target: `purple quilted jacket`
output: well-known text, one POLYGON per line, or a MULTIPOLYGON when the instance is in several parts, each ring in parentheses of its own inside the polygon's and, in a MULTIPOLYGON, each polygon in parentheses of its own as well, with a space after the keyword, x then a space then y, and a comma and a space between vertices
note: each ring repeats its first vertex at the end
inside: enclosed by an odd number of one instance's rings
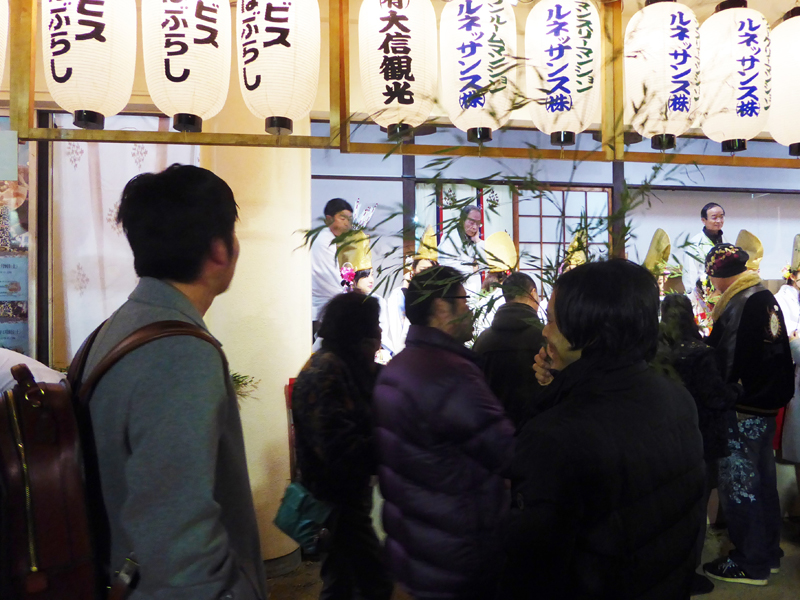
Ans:
POLYGON ((385 544, 392 574, 412 595, 446 599, 471 597, 480 589, 490 589, 497 577, 502 558, 499 527, 511 500, 503 478, 513 457, 514 429, 475 362, 476 355, 438 329, 411 325, 405 348, 383 370, 375 387, 374 399, 380 462, 379 471, 381 491, 384 497, 383 524, 388 536, 385 544))

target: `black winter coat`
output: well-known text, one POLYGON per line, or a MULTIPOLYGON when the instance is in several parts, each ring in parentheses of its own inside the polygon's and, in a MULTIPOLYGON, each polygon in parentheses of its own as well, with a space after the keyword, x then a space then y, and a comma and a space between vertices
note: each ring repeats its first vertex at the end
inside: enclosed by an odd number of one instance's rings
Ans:
POLYGON ((495 586, 501 566, 500 526, 507 513, 511 498, 503 480, 513 457, 513 426, 488 386, 472 352, 441 331, 433 328, 411 325, 404 349, 382 370, 374 393, 379 453, 379 472, 381 491, 384 497, 383 524, 387 535, 386 552, 392 574, 414 596, 460 599, 476 595, 478 589, 495 586))
POLYGON ((702 435, 705 457, 709 461, 729 456, 727 422, 725 418, 726 411, 733 409, 740 395, 743 391, 739 383, 728 383, 724 381, 717 366, 714 349, 699 340, 688 340, 676 343, 673 347, 664 350, 667 358, 694 399, 697 407, 700 431, 702 435))
POLYGON ((702 443, 694 401, 682 385, 655 374, 643 361, 626 365, 610 365, 601 360, 580 359, 561 372, 552 384, 558 391, 558 404, 530 420, 518 436, 512 483, 512 511, 506 530, 507 564, 498 598, 542 600, 687 600, 696 563, 694 550, 705 513, 703 502, 705 479, 702 443))
POLYGON ((794 367, 783 315, 777 302, 770 291, 759 284, 742 291, 732 297, 714 326, 708 340, 709 345, 715 348, 718 364, 725 380, 729 382, 741 382, 744 392, 736 406, 738 412, 757 415, 775 414, 790 401, 794 393, 794 367))
POLYGON ((483 369, 490 387, 503 405, 508 416, 518 430, 533 415, 537 413, 537 402, 542 388, 537 382, 533 369, 534 359, 542 347, 543 340, 542 326, 535 309, 525 304, 513 302, 500 306, 496 313, 491 326, 480 335, 472 349, 481 356, 483 369))

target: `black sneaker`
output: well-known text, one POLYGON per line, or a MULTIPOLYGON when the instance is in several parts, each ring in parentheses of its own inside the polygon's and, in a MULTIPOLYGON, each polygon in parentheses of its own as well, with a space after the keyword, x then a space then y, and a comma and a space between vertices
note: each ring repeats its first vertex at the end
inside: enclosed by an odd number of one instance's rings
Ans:
POLYGON ((707 577, 694 572, 691 585, 691 591, 690 595, 693 596, 702 595, 710 593, 714 590, 714 585, 707 577))
POLYGON ((765 586, 768 582, 768 578, 755 578, 751 577, 738 565, 731 559, 727 557, 721 557, 703 566, 703 570, 709 577, 722 581, 760 586, 765 586))

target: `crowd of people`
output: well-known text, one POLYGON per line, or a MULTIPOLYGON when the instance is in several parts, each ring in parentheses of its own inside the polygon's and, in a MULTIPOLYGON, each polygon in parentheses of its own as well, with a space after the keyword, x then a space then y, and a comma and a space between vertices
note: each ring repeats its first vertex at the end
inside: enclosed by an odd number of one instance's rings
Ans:
MULTIPOLYGON (((780 530, 783 517, 778 499, 774 446, 780 413, 797 392, 792 351, 800 350, 797 340, 799 257, 777 299, 764 285, 747 250, 723 241, 724 208, 713 203, 702 208, 703 231, 686 251, 695 279, 685 293, 665 293, 664 280, 676 272, 666 267, 670 242, 651 244, 664 259, 644 267, 623 259, 592 261, 568 259, 550 294, 543 326, 537 285, 528 274, 510 270, 494 280, 502 300, 484 331, 474 339, 473 299, 479 252, 491 253, 465 225, 479 221, 475 206, 465 209, 452 265, 429 259, 424 269, 414 269, 401 291, 407 326, 402 346, 386 365, 363 364, 375 386, 359 394, 360 404, 324 381, 343 376, 348 358, 324 343, 299 374, 293 403, 301 481, 343 513, 360 516, 333 524, 333 540, 348 539, 346 548, 334 543, 323 559, 323 598, 390 598, 392 580, 415 599, 558 598, 684 598, 713 591, 713 580, 764 586, 781 565, 780 530), (710 494, 716 487, 733 550, 700 567, 710 494), (357 502, 316 487, 317 461, 333 460, 338 482, 351 481, 357 502), (348 453, 303 445, 326 432, 343 445, 345 432, 359 441, 358 465, 348 469, 340 462, 348 453), (369 523, 370 474, 378 476, 386 541, 382 549, 369 523), (711 335, 704 338, 696 317, 699 303, 711 313, 711 335), (321 353, 337 365, 323 375, 315 368, 321 353), (362 470, 368 453, 373 469, 362 470)), ((379 315, 372 313, 360 325, 338 332, 352 344, 380 344, 379 315)), ((336 294, 322 311, 323 332, 329 317, 338 321, 349 294, 336 294)), ((784 429, 786 460, 800 444, 800 427, 784 429)))
MULTIPOLYGON (((675 600, 710 591, 713 583, 698 572, 710 490, 717 486, 734 550, 701 567, 708 578, 764 586, 781 563, 779 506, 773 448, 779 411, 798 394, 792 352, 797 353, 799 247, 786 286, 776 300, 748 264, 750 256, 741 246, 714 242, 704 258, 704 271, 716 293, 711 336, 701 337, 692 301, 683 294, 662 294, 654 271, 624 259, 569 262, 551 289, 544 320, 536 282, 523 272, 507 273, 502 241, 479 248, 477 218, 471 206, 462 216, 462 250, 487 253, 502 302, 470 350, 475 324, 470 291, 479 269, 466 258, 454 266, 441 264, 432 234, 423 239, 404 285, 385 304, 372 295, 370 243, 363 234, 340 244, 354 217, 349 203, 338 198, 326 206, 326 225, 312 249, 313 276, 328 276, 330 297, 314 284, 314 328, 318 346, 297 377, 292 395, 299 480, 315 498, 332 506, 321 560, 322 600, 388 600, 398 585, 415 600, 569 599, 592 598, 675 600), (384 543, 378 541, 370 514, 376 476, 383 498, 384 543), (397 329, 402 339, 386 348, 384 327, 397 329)), ((125 356, 98 384, 89 404, 104 511, 91 517, 103 525, 108 537, 96 551, 109 579, 129 560, 139 565, 129 590, 131 600, 166 598, 266 600, 268 595, 237 402, 223 355, 205 340, 187 335, 155 340, 125 356)), ((237 206, 230 186, 208 170, 175 164, 163 172, 138 175, 124 189, 117 218, 132 248, 139 283, 125 304, 101 327, 88 355, 88 372, 138 327, 175 319, 206 329, 202 316, 231 283, 238 259, 237 206)), ((798 405, 791 403, 784 422, 784 458, 799 462, 798 405)))

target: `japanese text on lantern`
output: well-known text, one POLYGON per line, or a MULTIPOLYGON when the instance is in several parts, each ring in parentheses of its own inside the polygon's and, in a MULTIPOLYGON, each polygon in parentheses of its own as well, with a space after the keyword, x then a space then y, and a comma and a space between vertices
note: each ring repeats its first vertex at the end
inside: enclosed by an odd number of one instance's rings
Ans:
POLYGON ((263 0, 246 0, 240 4, 243 17, 239 34, 242 41, 243 77, 244 84, 247 90, 253 91, 261 85, 261 75, 257 74, 252 81, 248 81, 247 66, 259 59, 261 49, 277 46, 291 47, 289 20, 289 11, 292 5, 290 1, 275 3, 269 2, 263 3, 263 0), (260 1, 263 5, 263 23, 258 22, 261 15, 260 1))
POLYGON ((189 39, 196 45, 210 45, 219 49, 217 23, 218 3, 206 3, 202 0, 187 3, 186 0, 162 0, 167 6, 164 10, 164 20, 161 24, 161 29, 164 34, 164 72, 167 79, 172 82, 179 83, 186 81, 190 75, 190 68, 175 68, 172 61, 177 57, 186 55, 189 51, 189 39), (192 35, 186 16, 187 11, 191 13, 190 4, 195 4, 194 15, 195 19, 194 24, 196 32, 192 35), (187 32, 191 37, 187 39, 187 32))
POLYGON ((483 4, 474 5, 472 0, 465 0, 458 5, 458 31, 463 33, 455 39, 463 43, 457 47, 461 54, 459 73, 459 79, 462 83, 459 93, 459 105, 463 109, 482 107, 485 105, 484 89, 480 67, 482 62, 482 54, 477 53, 484 45, 479 41, 484 38, 483 25, 479 11, 483 8, 483 4))
POLYGON ((51 76, 58 83, 65 83, 71 78, 73 70, 70 66, 60 69, 56 63, 56 57, 64 57, 58 61, 62 68, 64 63, 68 63, 68 55, 74 43, 90 40, 94 40, 100 43, 105 43, 106 39, 104 35, 106 24, 104 20, 104 12, 105 0, 78 0, 76 9, 69 8, 75 0, 49 0, 49 15, 48 30, 50 38, 50 47, 52 51, 50 63, 51 76), (72 25, 71 18, 77 18, 77 27, 72 25), (69 39, 69 33, 74 33, 73 41, 69 39))
POLYGON ((571 39, 568 29, 567 17, 573 13, 569 10, 565 10, 561 4, 556 4, 553 8, 548 10, 545 35, 549 38, 550 46, 545 51, 548 56, 546 79, 548 84, 547 95, 545 102, 546 110, 551 113, 570 111, 573 106, 572 92, 569 86, 573 86, 569 76, 569 58, 567 51, 572 50, 571 39))
POLYGON ((594 51, 590 46, 594 32, 593 28, 591 7, 588 2, 577 2, 577 21, 576 26, 579 42, 577 46, 576 79, 577 93, 582 94, 588 92, 594 88, 594 51))
POLYGON ((415 81, 412 69, 412 58, 410 54, 409 42, 411 38, 411 30, 408 24, 408 18, 403 12, 408 5, 408 0, 381 0, 381 6, 390 9, 386 15, 380 17, 380 21, 386 24, 378 31, 385 36, 383 41, 378 49, 384 53, 380 67, 380 72, 387 83, 386 90, 382 95, 387 98, 383 103, 387 105, 393 102, 405 105, 414 104, 414 93, 409 82, 415 81))
POLYGON ((505 25, 507 21, 503 19, 504 5, 504 0, 498 0, 490 6, 490 24, 492 31, 487 43, 489 47, 489 77, 490 81, 489 92, 496 93, 507 88, 508 81, 507 74, 512 65, 508 59, 505 40, 500 34, 499 30, 501 25, 505 25))
POLYGON ((672 86, 668 101, 668 109, 674 112, 689 112, 691 105, 690 78, 697 66, 696 62, 699 58, 696 51, 695 45, 688 26, 692 25, 692 19, 682 12, 678 12, 671 15, 670 32, 670 38, 676 41, 677 45, 669 54, 670 59, 670 67, 673 71, 671 78, 672 86))
POLYGON ((751 17, 738 21, 738 39, 737 43, 741 52, 741 58, 737 60, 742 69, 737 72, 738 76, 738 92, 736 108, 736 114, 740 117, 758 117, 762 109, 762 105, 757 82, 767 54, 759 38, 764 23, 756 23, 751 17))

